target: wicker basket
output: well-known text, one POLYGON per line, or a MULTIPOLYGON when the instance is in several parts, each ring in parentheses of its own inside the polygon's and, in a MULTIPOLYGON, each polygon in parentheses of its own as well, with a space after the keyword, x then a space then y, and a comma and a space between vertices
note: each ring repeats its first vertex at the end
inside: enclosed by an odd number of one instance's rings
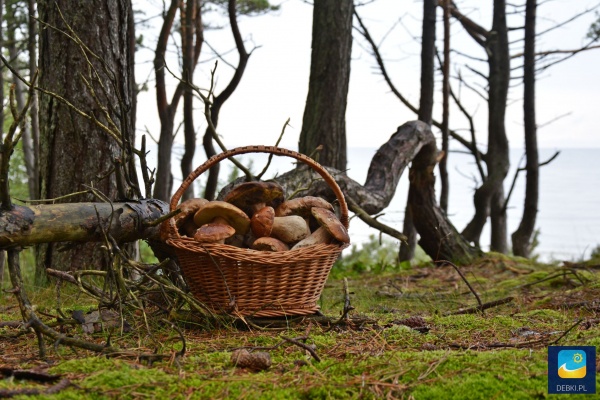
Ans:
MULTIPOLYGON (((166 243, 174 248, 185 279, 193 295, 200 301, 216 312, 240 316, 270 317, 289 315, 304 315, 313 314, 320 309, 317 303, 333 263, 347 245, 329 244, 322 244, 281 252, 264 252, 221 244, 200 243, 190 238, 180 236, 173 219, 169 219, 163 227, 166 232, 166 243)), ((172 198, 170 205, 170 211, 175 210, 182 195, 197 177, 217 163, 232 156, 247 153, 270 153, 294 158, 306 164, 320 174, 333 191, 339 203, 341 223, 348 228, 348 208, 343 193, 331 175, 320 165, 309 157, 293 151, 271 146, 247 146, 233 149, 212 157, 190 174, 184 181, 172 198)))

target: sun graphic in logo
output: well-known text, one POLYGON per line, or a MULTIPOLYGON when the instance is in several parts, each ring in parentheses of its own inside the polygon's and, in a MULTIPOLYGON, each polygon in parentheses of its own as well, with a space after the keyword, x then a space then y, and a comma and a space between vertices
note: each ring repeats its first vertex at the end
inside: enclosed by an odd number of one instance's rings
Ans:
POLYGON ((583 378, 587 375, 586 360, 586 353, 579 350, 561 350, 558 354, 558 376, 561 378, 570 378, 572 379, 583 378))

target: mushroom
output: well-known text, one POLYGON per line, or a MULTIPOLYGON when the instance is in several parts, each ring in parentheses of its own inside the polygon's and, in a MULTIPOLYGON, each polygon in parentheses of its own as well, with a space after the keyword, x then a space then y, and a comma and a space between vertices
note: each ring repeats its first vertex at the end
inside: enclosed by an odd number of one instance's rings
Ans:
POLYGON ((209 223, 203 225, 197 229, 194 235, 194 239, 199 242, 218 243, 223 244, 227 238, 232 237, 235 233, 235 228, 227 224, 219 223, 209 223))
POLYGON ((328 202, 320 197, 310 196, 305 196, 288 200, 282 203, 276 208, 275 213, 276 217, 292 215, 299 215, 306 218, 311 216, 311 209, 314 207, 318 207, 334 211, 333 206, 328 202))
POLYGON ((180 205, 176 208, 180 210, 180 213, 174 216, 175 221, 178 228, 184 225, 185 221, 188 217, 193 218, 193 216, 198 210, 200 208, 210 201, 202 198, 192 198, 194 199, 189 199, 179 204, 180 205))
POLYGON ((255 240, 252 246, 252 249, 262 251, 270 251, 272 252, 285 251, 289 250, 289 246, 285 243, 275 238, 271 237, 262 237, 255 240))
POLYGON ((329 234, 335 239, 343 243, 349 243, 350 239, 346 228, 339 220, 335 214, 331 211, 327 209, 318 207, 314 207, 310 210, 312 214, 322 228, 323 226, 329 234))
POLYGON ((280 185, 274 182, 269 182, 253 181, 243 183, 236 186, 228 193, 223 197, 223 201, 230 203, 236 206, 246 212, 248 216, 251 216, 257 211, 267 206, 271 206, 276 207, 284 201, 283 189, 280 185))
POLYGON ((307 237, 296 244, 292 248, 292 250, 307 247, 318 244, 328 244, 332 242, 333 238, 327 231, 325 227, 319 227, 307 237))
POLYGON ((295 243, 310 235, 310 231, 307 222, 301 216, 291 215, 292 216, 279 217, 275 217, 273 221, 273 227, 271 232, 271 236, 279 239, 288 244, 295 243))
POLYGON ((184 234, 190 237, 193 237, 195 232, 198 227, 193 223, 193 217, 197 210, 207 203, 208 203, 208 200, 201 198, 196 198, 192 199, 189 199, 183 202, 176 208, 181 212, 174 216, 175 223, 181 234, 184 234))
POLYGON ((211 223, 219 223, 229 225, 235 229, 235 233, 243 235, 248 232, 250 225, 250 220, 244 212, 232 204, 222 201, 210 201, 203 206, 194 214, 194 222, 197 226, 201 227, 206 224, 211 223))
POLYGON ((260 237, 270 236, 272 231, 275 217, 275 212, 272 206, 266 206, 255 212, 251 219, 251 228, 252 232, 256 238, 262 238, 260 237))

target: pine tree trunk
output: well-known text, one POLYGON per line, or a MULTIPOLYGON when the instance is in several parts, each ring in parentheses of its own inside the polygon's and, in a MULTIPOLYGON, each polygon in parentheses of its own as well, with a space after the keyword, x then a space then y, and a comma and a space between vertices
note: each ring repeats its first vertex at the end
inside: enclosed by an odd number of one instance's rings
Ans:
MULTIPOLYGON (((40 86, 68 101, 82 111, 109 127, 114 124, 113 129, 123 142, 134 140, 135 111, 133 55, 134 49, 133 15, 130 0, 108 0, 104 2, 76 2, 65 0, 44 0, 38 2, 40 19, 45 27, 40 34, 40 86), (60 31, 68 32, 82 43, 78 43, 60 31)), ((84 190, 91 186, 111 199, 119 197, 114 170, 116 161, 125 162, 124 155, 116 140, 112 138, 92 120, 83 117, 54 96, 45 94, 40 97, 40 138, 41 198, 53 199, 84 190)), ((38 263, 37 280, 42 282, 45 268, 50 267, 57 269, 70 270, 92 266, 101 267, 103 256, 99 244, 78 244, 64 251, 59 251, 54 244, 39 246, 37 256, 38 263)), ((79 202, 100 201, 93 194, 81 194, 58 202, 79 202)))
POLYGON ((537 4, 536 0, 527 0, 526 4, 525 27, 524 72, 524 115, 526 166, 527 175, 526 179, 524 211, 519 227, 512 235, 513 254, 529 258, 531 252, 532 238, 534 232, 538 208, 539 190, 539 166, 535 104, 535 52, 536 12, 537 4))
POLYGON ((350 62, 352 43, 353 0, 347 0, 332 1, 326 0, 314 0, 313 13, 312 47, 309 89, 303 119, 303 123, 299 141, 299 151, 310 156, 318 146, 324 146, 316 157, 321 164, 345 171, 347 160, 345 117, 350 71, 350 62))
MULTIPOLYGON (((433 97, 435 85, 434 75, 436 24, 436 18, 437 0, 424 0, 423 5, 422 40, 421 53, 421 83, 420 100, 418 118, 419 120, 431 125, 434 101, 433 97)), ((403 227, 403 232, 408 238, 407 243, 401 243, 399 257, 400 261, 406 261, 411 260, 414 256, 417 240, 417 232, 415 227, 411 210, 410 199, 410 195, 406 206, 403 227)))
POLYGON ((484 158, 488 169, 488 177, 476 191, 474 196, 475 214, 462 233, 467 240, 479 244, 481 234, 489 215, 491 220, 491 250, 503 253, 508 251, 506 224, 506 212, 504 208, 504 197, 503 182, 509 170, 509 149, 505 126, 505 117, 510 74, 510 61, 508 41, 508 30, 506 20, 506 0, 494 0, 493 26, 491 31, 487 32, 485 46, 488 56, 489 73, 488 78, 489 85, 488 94, 488 150, 484 158))

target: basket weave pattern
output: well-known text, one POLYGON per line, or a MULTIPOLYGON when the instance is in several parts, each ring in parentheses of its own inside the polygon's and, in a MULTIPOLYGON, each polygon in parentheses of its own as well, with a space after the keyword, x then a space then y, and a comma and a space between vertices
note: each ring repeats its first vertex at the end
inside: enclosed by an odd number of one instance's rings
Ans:
MULTIPOLYGON (((174 248, 185 279, 193 295, 200 301, 218 313, 226 313, 239 316, 270 317, 288 315, 306 315, 315 313, 319 308, 317 303, 333 264, 347 244, 322 244, 281 252, 266 252, 232 246, 224 244, 200 243, 190 238, 180 236, 174 224, 174 220, 170 219, 163 226, 167 234, 166 243, 174 248)), ((196 178, 215 164, 234 155, 255 152, 269 153, 295 158, 307 164, 321 175, 334 192, 338 200, 340 208, 340 221, 348 228, 348 208, 341 190, 331 175, 312 159, 293 151, 270 146, 247 146, 230 150, 212 157, 190 174, 172 198, 170 206, 171 211, 175 210, 182 195, 196 178)))

